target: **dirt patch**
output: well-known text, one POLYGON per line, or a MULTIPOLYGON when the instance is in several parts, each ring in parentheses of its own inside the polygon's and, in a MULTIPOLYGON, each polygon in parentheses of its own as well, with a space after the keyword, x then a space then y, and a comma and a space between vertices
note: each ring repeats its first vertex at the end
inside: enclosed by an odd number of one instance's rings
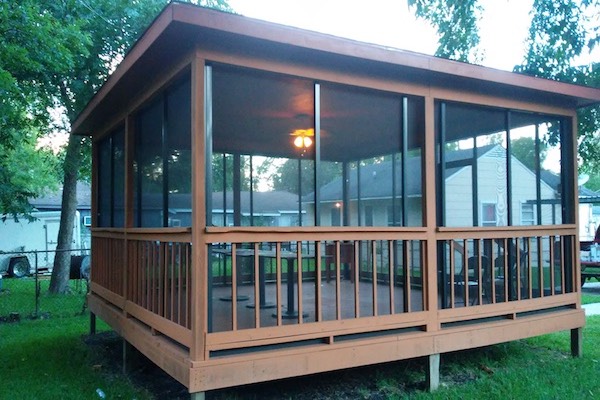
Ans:
MULTIPOLYGON (((425 359, 413 359, 373 366, 361 367, 314 375, 211 391, 207 393, 207 400, 249 399, 274 400, 286 399, 309 400, 354 400, 358 399, 373 400, 408 397, 416 392, 425 390, 425 359)), ((187 389, 139 353, 138 359, 130 366, 128 376, 134 385, 145 389, 157 399, 190 399, 187 389)), ((104 332, 91 336, 84 337, 84 342, 90 347, 97 358, 95 368, 101 368, 105 373, 122 374, 122 355, 123 343, 121 338, 113 332, 104 332)), ((477 380, 477 374, 467 371, 444 377, 444 385, 448 386, 477 380)))

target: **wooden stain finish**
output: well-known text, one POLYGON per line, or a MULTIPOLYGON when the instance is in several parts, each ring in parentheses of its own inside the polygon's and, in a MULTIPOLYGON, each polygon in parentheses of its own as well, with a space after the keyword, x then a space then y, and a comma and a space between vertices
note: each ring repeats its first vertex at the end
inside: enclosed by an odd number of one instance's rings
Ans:
POLYGON ((455 101, 571 117, 571 148, 576 150, 576 108, 600 102, 600 90, 533 78, 408 52, 390 50, 182 4, 170 4, 154 22, 73 124, 73 133, 93 136, 93 191, 98 194, 98 141, 121 123, 125 125, 125 228, 98 228, 97 200, 92 201, 92 278, 89 309, 159 366, 194 392, 460 350, 524 338, 560 330, 581 328, 585 321, 580 302, 580 265, 573 249, 578 242, 577 212, 574 223, 556 225, 453 228, 437 226, 435 101, 455 101), (418 96, 424 99, 424 125, 422 133, 422 227, 215 227, 207 225, 206 172, 207 137, 206 67, 213 64, 226 64, 310 79, 418 96), (133 165, 136 129, 134 113, 185 73, 191 76, 192 226, 187 228, 134 228, 133 165), (227 244, 231 269, 231 283, 218 288, 210 283, 213 245, 227 244), (259 308, 263 288, 258 278, 266 258, 272 260, 274 270, 269 288, 276 307, 270 310, 259 308), (439 292, 438 248, 446 244, 450 251, 445 299, 439 292), (506 256, 499 265, 489 266, 482 255, 487 242, 491 247, 492 261, 513 243, 517 244, 514 267, 506 256), (289 289, 293 287, 297 316, 291 319, 282 311, 289 301, 289 289), (531 249, 537 249, 537 265, 548 264, 551 272, 546 278, 541 267, 534 273, 531 249), (248 282, 238 267, 243 258, 249 260, 252 281, 248 282), (237 290, 243 290, 254 299, 254 308, 245 307, 237 290), (227 291, 230 303, 209 298, 211 291, 227 291), (320 274, 332 264, 335 276, 331 283, 320 274), (360 261, 364 250, 369 266, 361 275, 360 261), (349 279, 343 279, 343 265, 351 264, 349 279), (346 74, 333 67, 337 62, 348 66, 346 74), (476 261, 472 276, 468 270, 469 257, 476 261), (229 328, 210 327, 209 316, 214 324, 222 322, 229 328), (302 243, 311 243, 313 251, 303 252, 302 243), (272 247, 267 256, 262 247, 267 244, 272 247), (285 246, 295 245, 292 256, 285 246))

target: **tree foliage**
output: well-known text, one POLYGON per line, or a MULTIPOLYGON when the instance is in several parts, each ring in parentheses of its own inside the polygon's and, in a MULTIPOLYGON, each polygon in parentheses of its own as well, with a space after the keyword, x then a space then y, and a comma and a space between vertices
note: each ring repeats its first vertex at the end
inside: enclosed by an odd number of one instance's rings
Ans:
POLYGON ((477 0, 408 0, 408 5, 414 8, 416 16, 427 20, 436 28, 439 39, 439 45, 435 55, 437 56, 465 62, 476 62, 479 58, 476 51, 480 42, 480 38, 477 24, 480 18, 482 9, 477 0))
MULTIPOLYGON (((166 4, 168 0, 64 0, 56 2, 45 0, 40 0, 47 12, 51 12, 61 24, 76 26, 87 39, 84 43, 84 51, 76 52, 69 73, 61 74, 61 78, 56 84, 58 102, 65 110, 68 121, 72 123, 135 41, 166 4)), ((57 242, 57 249, 69 249, 72 239, 72 229, 76 208, 76 185, 85 156, 89 157, 89 144, 85 139, 71 135, 65 153, 61 220, 57 242)), ((55 257, 50 289, 52 293, 61 293, 67 290, 70 258, 68 252, 61 252, 55 257)), ((225 0, 206 0, 198 2, 202 5, 229 9, 225 0)))
MULTIPOLYGON (((596 62, 590 65, 574 66, 575 59, 587 49, 592 49, 598 42, 600 23, 597 12, 600 8, 600 1, 596 0, 535 0, 533 6, 533 16, 528 41, 528 50, 523 64, 515 67, 515 71, 535 76, 598 87, 600 83, 600 63, 596 62), (592 14, 596 14, 596 20, 589 19, 592 14)), ((600 107, 596 106, 578 110, 578 150, 580 171, 589 173, 593 176, 600 175, 600 107)))
POLYGON ((511 149, 512 155, 532 171, 536 171, 536 166, 537 156, 541 165, 547 157, 548 147, 544 141, 540 140, 539 153, 536 154, 535 140, 531 137, 525 136, 511 140, 511 149))
MULTIPOLYGON (((534 0, 531 11, 532 19, 526 44, 527 49, 523 62, 514 68, 516 72, 551 79, 596 87, 600 87, 600 64, 597 60, 589 65, 576 66, 577 58, 587 50, 591 50, 600 44, 600 0, 534 0)), ((416 15, 426 19, 439 31, 439 47, 435 55, 466 61, 479 43, 477 22, 480 16, 481 6, 478 0, 461 1, 455 0, 408 0, 409 4, 414 7, 416 15)), ((588 173, 593 177, 600 174, 600 107, 596 106, 578 110, 578 148, 580 171, 588 173)), ((589 187, 600 191, 600 186, 593 186, 594 179, 590 179, 589 187)), ((557 139, 550 136, 550 142, 557 139)))
POLYGON ((57 88, 56 84, 58 77, 67 74, 72 68, 76 54, 86 54, 85 44, 90 42, 76 24, 63 24, 53 13, 54 2, 48 10, 40 1, 25 0, 18 2, 0 2, 0 213, 3 219, 10 215, 16 218, 20 215, 28 215, 32 210, 28 200, 41 194, 46 188, 55 186, 58 180, 58 160, 46 151, 37 148, 37 139, 50 131, 52 127, 52 116, 48 111, 56 105, 57 88))

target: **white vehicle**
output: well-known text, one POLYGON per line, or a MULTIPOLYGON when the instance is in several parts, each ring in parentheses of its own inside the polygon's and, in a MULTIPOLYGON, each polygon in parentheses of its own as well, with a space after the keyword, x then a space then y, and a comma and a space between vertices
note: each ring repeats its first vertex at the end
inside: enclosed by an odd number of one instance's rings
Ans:
MULTIPOLYGON (((8 216, 4 222, 0 221, 0 274, 18 277, 25 276, 35 272, 36 264, 36 256, 34 252, 37 252, 37 261, 38 271, 50 272, 53 266, 61 215, 61 211, 48 211, 46 212, 35 212, 31 214, 36 220, 29 222, 27 218, 19 218, 18 222, 8 216)), ((81 249, 80 217, 77 211, 73 228, 73 236, 72 249, 81 249)))

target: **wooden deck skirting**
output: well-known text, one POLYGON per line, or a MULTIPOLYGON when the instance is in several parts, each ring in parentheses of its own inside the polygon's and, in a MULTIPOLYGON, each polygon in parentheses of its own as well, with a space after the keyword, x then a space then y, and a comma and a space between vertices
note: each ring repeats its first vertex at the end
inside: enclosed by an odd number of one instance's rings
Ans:
MULTIPOLYGON (((517 314, 512 318, 490 320, 428 332, 421 329, 367 338, 358 338, 354 340, 328 341, 324 340, 317 344, 215 357, 202 362, 190 360, 187 349, 175 345, 165 336, 153 331, 133 318, 129 318, 94 294, 89 297, 90 309, 112 326, 121 327, 117 332, 192 392, 203 391, 346 368, 418 357, 478 347, 540 335, 562 329, 576 329, 585 323, 585 313, 563 298, 563 308, 551 309, 539 314, 517 314)), ((577 296, 569 296, 572 301, 577 296)))
MULTIPOLYGON (((213 282, 222 282, 211 289, 213 318, 230 319, 229 328, 204 333, 204 360, 194 360, 189 353, 194 344, 189 312, 193 294, 188 291, 192 257, 189 239, 192 232, 144 231, 138 229, 131 236, 128 231, 94 233, 94 242, 101 242, 93 256, 97 266, 93 271, 89 300, 90 310, 113 326, 121 327, 121 335, 193 392, 422 356, 481 346, 528 337, 561 329, 574 329, 584 325, 584 315, 579 304, 578 286, 573 281, 569 288, 565 283, 576 261, 554 253, 573 245, 574 228, 561 226, 554 230, 547 229, 499 228, 480 231, 444 229, 438 232, 434 246, 446 245, 453 251, 462 248, 463 253, 486 250, 484 243, 493 244, 492 254, 497 257, 510 241, 540 253, 522 265, 516 262, 517 280, 532 283, 520 288, 517 297, 486 297, 482 283, 484 263, 475 274, 474 301, 461 300, 459 290, 443 294, 441 283, 431 289, 438 292, 437 303, 428 305, 428 285, 422 286, 412 275, 427 276, 427 269, 437 266, 426 259, 428 243, 420 230, 366 230, 367 241, 362 234, 324 230, 310 234, 307 230, 259 231, 249 243, 250 233, 224 229, 220 232, 207 232, 203 235, 207 248, 224 249, 212 258, 230 267, 231 279, 220 280, 213 276, 213 282), (289 320, 282 318, 286 306, 285 293, 289 290, 286 257, 300 265, 309 265, 302 275, 297 268, 292 272, 294 299, 301 304, 314 301, 310 307, 298 307, 298 313, 310 314, 309 322, 299 317, 289 320), (276 292, 276 311, 245 307, 245 303, 235 301, 240 289, 256 299, 276 292), (276 270, 266 292, 261 292, 259 276, 262 259, 272 259, 276 270), (341 258, 341 243, 352 243, 355 267, 344 279, 344 262, 341 258), (561 270, 555 281, 544 280, 543 273, 531 274, 533 262, 539 262, 544 266, 561 270), (237 264, 247 257, 252 276, 240 284, 237 264), (238 325, 245 313, 253 315, 254 326, 238 325), (333 263, 333 280, 326 283, 325 263, 333 263), (371 303, 368 314, 358 312, 359 299, 371 303), (322 249, 326 243, 334 243, 335 254, 327 257, 322 249), (125 276, 125 284, 119 287, 111 274, 125 276), (272 313, 277 316, 267 327, 260 324, 272 313), (217 297, 229 293, 235 302, 219 301, 217 297), (330 308, 336 310, 334 320, 323 319, 330 308), (326 288, 335 288, 333 298, 324 296, 326 288), (450 306, 443 307, 443 296, 452 299, 450 306), (419 298, 422 305, 407 300, 411 299, 419 298), (308 244, 293 238, 307 239, 311 239, 308 244), (537 275, 537 292, 532 280, 537 275), (283 250, 282 244, 296 248, 283 250), (267 243, 274 250, 263 250, 267 243), (394 301, 404 304, 395 309, 394 301), (309 273, 320 269, 322 274, 309 273)), ((448 258, 451 288, 455 285, 455 267, 465 255, 448 258)), ((506 262, 498 268, 508 271, 506 262)))

